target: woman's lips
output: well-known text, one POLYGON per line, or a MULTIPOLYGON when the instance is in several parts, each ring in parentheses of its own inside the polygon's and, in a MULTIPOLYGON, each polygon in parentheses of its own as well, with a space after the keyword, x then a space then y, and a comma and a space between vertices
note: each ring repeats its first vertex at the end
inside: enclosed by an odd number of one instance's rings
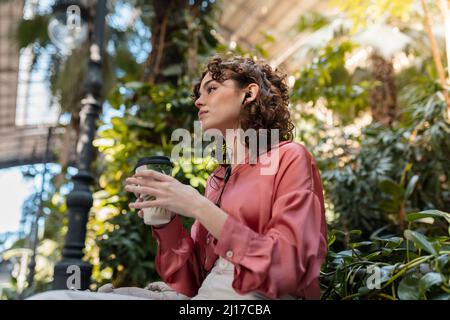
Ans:
POLYGON ((209 112, 207 111, 201 111, 198 113, 198 117, 201 118, 201 116, 209 112))

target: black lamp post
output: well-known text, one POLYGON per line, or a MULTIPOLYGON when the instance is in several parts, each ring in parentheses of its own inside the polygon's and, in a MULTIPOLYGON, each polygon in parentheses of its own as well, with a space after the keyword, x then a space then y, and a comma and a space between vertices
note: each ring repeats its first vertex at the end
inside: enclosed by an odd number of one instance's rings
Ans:
POLYGON ((102 86, 102 62, 103 40, 106 11, 106 0, 97 0, 96 5, 93 38, 90 48, 89 64, 85 84, 85 95, 81 102, 82 106, 80 114, 80 135, 77 147, 77 163, 78 173, 72 177, 74 188, 67 198, 67 202, 69 222, 61 261, 55 265, 53 289, 67 289, 71 287, 78 289, 85 290, 89 287, 92 268, 90 264, 82 260, 85 243, 86 228, 89 212, 93 203, 93 197, 90 188, 94 178, 90 169, 94 156, 94 150, 92 144, 96 131, 96 122, 101 111, 102 102, 100 100, 100 94, 102 86))

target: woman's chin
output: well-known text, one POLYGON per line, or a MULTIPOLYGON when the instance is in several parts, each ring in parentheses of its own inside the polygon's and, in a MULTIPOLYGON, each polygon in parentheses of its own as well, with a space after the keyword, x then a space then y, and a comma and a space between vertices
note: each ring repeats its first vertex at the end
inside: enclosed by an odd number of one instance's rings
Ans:
POLYGON ((221 131, 218 127, 213 124, 212 124, 207 121, 201 121, 201 129, 203 133, 216 134, 222 135, 221 131))
POLYGON ((213 128, 209 122, 204 119, 202 120, 200 120, 202 131, 205 132, 205 131, 210 129, 213 128))

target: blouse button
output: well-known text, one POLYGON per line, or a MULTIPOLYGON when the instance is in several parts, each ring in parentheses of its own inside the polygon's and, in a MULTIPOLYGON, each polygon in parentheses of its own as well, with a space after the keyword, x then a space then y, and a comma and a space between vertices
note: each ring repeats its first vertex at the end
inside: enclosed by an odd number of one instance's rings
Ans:
POLYGON ((230 250, 229 249, 226 253, 226 255, 228 258, 232 258, 233 256, 233 252, 230 250))

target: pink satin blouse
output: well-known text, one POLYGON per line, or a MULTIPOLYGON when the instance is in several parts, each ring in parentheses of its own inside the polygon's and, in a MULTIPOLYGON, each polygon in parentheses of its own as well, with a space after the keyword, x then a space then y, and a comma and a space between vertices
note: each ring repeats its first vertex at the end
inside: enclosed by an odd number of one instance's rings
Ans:
MULTIPOLYGON (((307 299, 320 299, 320 292, 318 280, 321 265, 325 257, 327 248, 323 193, 319 173, 314 160, 304 146, 294 142, 283 141, 262 156, 261 160, 254 164, 245 163, 234 167, 224 190, 221 201, 221 208, 229 215, 218 239, 213 238, 205 228, 196 220, 192 226, 190 235, 186 232, 177 216, 166 226, 159 228, 152 228, 152 232, 158 243, 156 262, 156 268, 162 279, 175 290, 191 297, 195 295, 219 255, 235 265, 232 286, 237 293, 244 294, 255 291, 269 298, 278 298, 285 295, 290 295, 307 299)), ((208 179, 205 196, 215 203, 224 184, 225 166, 219 166, 208 179)))

